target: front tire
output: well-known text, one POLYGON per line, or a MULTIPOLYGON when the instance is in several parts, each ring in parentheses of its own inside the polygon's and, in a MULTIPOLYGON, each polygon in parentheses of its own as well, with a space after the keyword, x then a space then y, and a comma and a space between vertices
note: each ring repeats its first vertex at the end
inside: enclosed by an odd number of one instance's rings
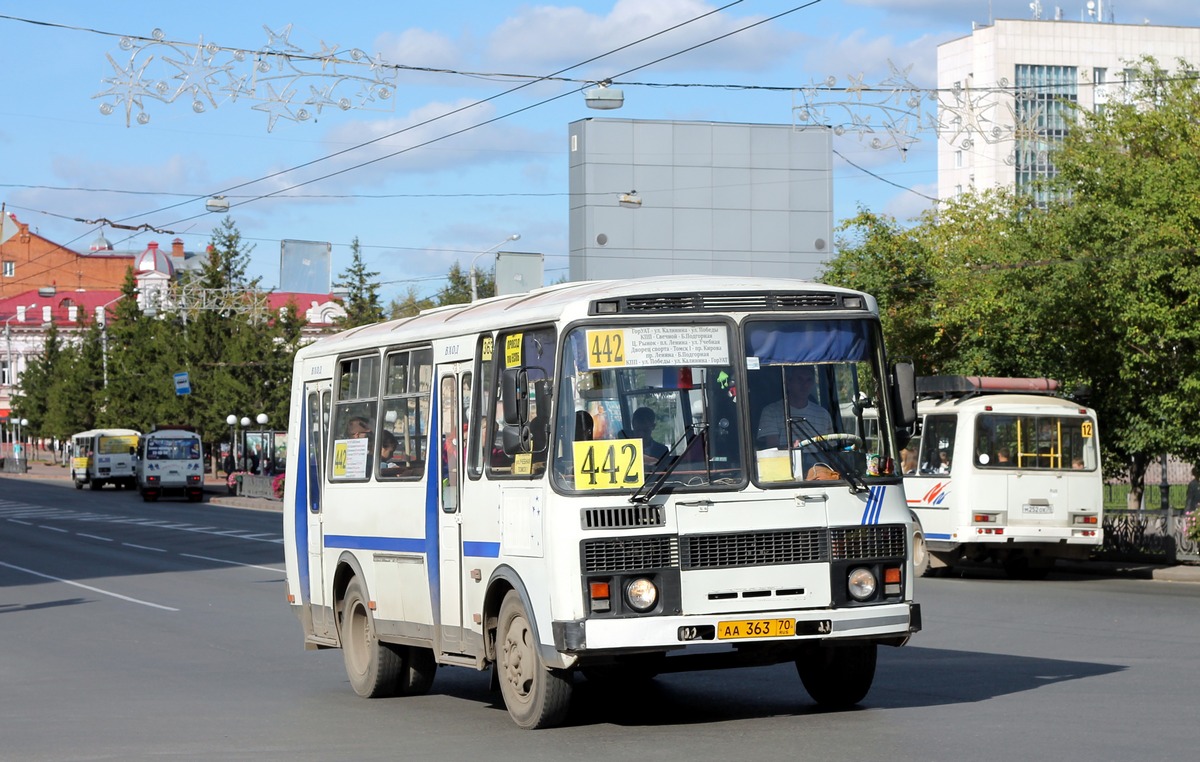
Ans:
POLYGON ((931 563, 930 556, 923 531, 919 527, 915 527, 913 533, 913 553, 914 574, 917 578, 928 576, 931 568, 931 563))
POLYGON ((877 663, 877 645, 873 642, 855 642, 846 644, 816 646, 806 651, 796 662, 797 670, 804 686, 812 699, 820 706, 831 709, 847 709, 859 703, 868 693, 872 685, 877 663))
POLYGON ((537 635, 516 591, 509 591, 502 602, 497 627, 496 655, 500 689, 510 715, 519 728, 532 729, 557 726, 564 720, 568 710, 573 689, 570 673, 546 668, 539 655, 537 635))
POLYGON ((338 626, 346 671, 352 687, 357 694, 365 698, 377 698, 393 696, 397 692, 402 666, 402 648, 379 642, 364 583, 356 576, 349 584, 340 612, 338 626))

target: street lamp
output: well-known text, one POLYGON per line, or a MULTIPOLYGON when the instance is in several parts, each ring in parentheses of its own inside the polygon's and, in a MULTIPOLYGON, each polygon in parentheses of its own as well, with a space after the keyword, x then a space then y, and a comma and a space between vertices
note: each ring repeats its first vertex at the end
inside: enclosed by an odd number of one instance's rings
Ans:
POLYGON ((108 302, 100 307, 96 316, 100 322, 102 343, 102 359, 103 387, 107 388, 108 377, 107 372, 107 307, 124 298, 125 294, 122 295, 108 302))
POLYGON ((478 299, 477 291, 477 278, 476 263, 480 257, 485 255, 503 246, 509 242, 519 240, 521 236, 516 232, 499 243, 479 253, 472 259, 470 267, 470 276, 471 298, 472 303, 478 299))

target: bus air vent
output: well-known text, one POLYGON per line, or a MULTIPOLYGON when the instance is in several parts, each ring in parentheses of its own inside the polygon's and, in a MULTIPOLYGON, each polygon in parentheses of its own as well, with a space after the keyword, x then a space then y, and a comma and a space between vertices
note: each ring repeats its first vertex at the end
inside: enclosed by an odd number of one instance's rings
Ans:
POLYGON ((828 536, 824 527, 772 532, 681 536, 681 564, 684 569, 706 569, 794 564, 828 560, 828 536))
POLYGON ((892 558, 904 558, 906 553, 906 528, 902 525, 873 525, 875 526, 838 527, 830 529, 832 560, 850 560, 892 558))
POLYGON ((679 564, 677 545, 673 536, 652 536, 596 539, 584 541, 582 545, 584 573, 602 573, 671 568, 678 568, 679 564))
POLYGON ((584 509, 581 513, 582 529, 616 529, 665 526, 665 518, 662 506, 654 505, 632 505, 613 507, 584 509))

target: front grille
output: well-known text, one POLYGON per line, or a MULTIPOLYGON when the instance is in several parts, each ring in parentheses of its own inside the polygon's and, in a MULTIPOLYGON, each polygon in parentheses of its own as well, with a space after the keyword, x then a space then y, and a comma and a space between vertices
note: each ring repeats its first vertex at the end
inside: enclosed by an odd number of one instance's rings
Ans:
MULTIPOLYGON (((617 314, 679 313, 696 312, 732 312, 793 311, 838 309, 841 305, 841 295, 821 292, 731 292, 727 293, 692 293, 634 296, 618 299, 617 314)), ((597 314, 594 303, 590 314, 597 314)))
POLYGON ((665 518, 662 506, 641 504, 629 506, 601 508, 590 508, 580 512, 583 529, 607 529, 665 526, 665 518))
POLYGON ((847 527, 834 528, 830 530, 830 547, 833 560, 853 560, 887 558, 904 558, 906 549, 906 528, 902 525, 877 525, 873 526, 847 527))
POLYGON ((688 536, 680 538, 682 547, 681 562, 684 569, 706 569, 791 564, 821 561, 828 558, 827 534, 825 529, 805 529, 788 531, 755 533, 688 536))
POLYGON ((612 538, 588 540, 583 543, 583 564, 585 573, 617 572, 646 569, 677 568, 679 564, 677 545, 674 537, 668 536, 612 538))

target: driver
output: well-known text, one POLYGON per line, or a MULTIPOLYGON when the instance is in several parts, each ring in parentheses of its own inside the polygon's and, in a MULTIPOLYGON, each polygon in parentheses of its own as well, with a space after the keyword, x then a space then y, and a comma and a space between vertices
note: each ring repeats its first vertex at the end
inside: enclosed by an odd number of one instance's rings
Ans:
POLYGON ((813 365, 785 366, 784 372, 785 398, 765 406, 759 419, 756 436, 760 447, 784 449, 799 447, 800 443, 815 436, 833 433, 832 419, 828 411, 820 405, 812 395, 816 385, 816 369, 813 365), (785 418, 783 408, 786 399, 790 414, 785 418), (787 431, 787 417, 792 420, 790 436, 787 431))

